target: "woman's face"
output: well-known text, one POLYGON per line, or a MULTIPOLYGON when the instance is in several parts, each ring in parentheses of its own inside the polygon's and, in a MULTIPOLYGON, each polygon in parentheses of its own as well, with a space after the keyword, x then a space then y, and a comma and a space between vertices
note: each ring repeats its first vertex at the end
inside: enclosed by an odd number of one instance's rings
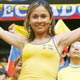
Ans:
POLYGON ((21 58, 15 67, 14 74, 15 77, 19 77, 21 70, 22 65, 22 61, 21 58))
POLYGON ((51 22, 51 20, 49 12, 46 10, 48 9, 46 9, 41 5, 38 7, 33 11, 32 12, 30 16, 30 23, 28 24, 30 24, 32 28, 35 33, 43 33, 48 31, 49 26, 51 22))

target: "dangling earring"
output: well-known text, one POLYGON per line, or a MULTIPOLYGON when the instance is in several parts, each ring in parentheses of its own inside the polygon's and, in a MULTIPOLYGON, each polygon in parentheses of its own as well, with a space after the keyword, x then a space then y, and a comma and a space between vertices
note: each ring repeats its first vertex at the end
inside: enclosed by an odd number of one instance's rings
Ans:
POLYGON ((49 27, 49 33, 51 36, 51 24, 49 27))
POLYGON ((29 25, 28 30, 29 36, 31 33, 31 25, 30 27, 29 25))

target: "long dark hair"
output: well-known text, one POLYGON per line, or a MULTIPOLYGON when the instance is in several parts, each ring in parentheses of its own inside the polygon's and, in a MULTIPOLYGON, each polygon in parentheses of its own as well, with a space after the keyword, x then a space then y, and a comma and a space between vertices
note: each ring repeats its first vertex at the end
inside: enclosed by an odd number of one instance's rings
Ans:
MULTIPOLYGON (((24 26, 25 26, 28 32, 29 32, 29 28, 30 26, 30 30, 31 30, 29 35, 28 38, 29 43, 30 42, 34 40, 35 36, 33 29, 31 28, 29 23, 30 19, 30 16, 34 9, 35 9, 41 5, 44 6, 45 9, 48 10, 49 14, 50 14, 50 18, 52 18, 53 17, 53 13, 51 8, 49 4, 45 1, 44 0, 42 1, 43 0, 40 0, 32 2, 28 8, 28 10, 26 18, 24 22, 24 26)), ((50 36, 56 35, 55 34, 54 29, 55 23, 55 19, 53 18, 51 24, 50 23, 51 30, 50 33, 48 29, 48 32, 50 36)))

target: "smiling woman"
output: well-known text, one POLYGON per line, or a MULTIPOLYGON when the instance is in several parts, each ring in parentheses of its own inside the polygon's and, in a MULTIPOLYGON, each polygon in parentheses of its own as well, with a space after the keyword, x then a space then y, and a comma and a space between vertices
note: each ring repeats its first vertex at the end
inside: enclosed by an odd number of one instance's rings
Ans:
POLYGON ((29 36, 27 38, 26 36, 26 41, 23 40, 19 35, 6 31, 0 27, 0 39, 4 40, 5 41, 9 44, 14 46, 22 50, 22 66, 20 75, 18 80, 56 80, 56 78, 58 70, 60 58, 60 54, 63 52, 64 48, 68 46, 74 42, 80 39, 80 28, 76 29, 75 30, 64 33, 63 34, 55 35, 54 28, 55 24, 54 26, 55 20, 51 18, 53 18, 53 15, 52 10, 50 6, 47 2, 43 0, 44 1, 39 0, 39 1, 32 2, 29 6, 28 9, 27 16, 26 14, 25 27, 26 27, 28 32, 29 32, 29 36), (75 34, 74 35, 74 36, 71 35, 75 34))
POLYGON ((35 33, 39 33, 39 34, 44 32, 44 30, 47 31, 49 27, 46 25, 49 25, 51 23, 51 19, 52 19, 49 14, 47 10, 46 12, 46 10, 42 5, 40 6, 34 10, 30 17, 30 23, 31 25, 29 26, 32 26, 32 30, 36 31, 35 32, 35 33), (44 26, 45 26, 45 27, 44 28, 44 26))

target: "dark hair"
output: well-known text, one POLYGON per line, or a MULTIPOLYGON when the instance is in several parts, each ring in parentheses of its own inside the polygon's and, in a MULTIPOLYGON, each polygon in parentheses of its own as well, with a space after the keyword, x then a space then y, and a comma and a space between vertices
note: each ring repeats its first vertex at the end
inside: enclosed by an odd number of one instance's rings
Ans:
POLYGON ((70 51, 71 45, 68 47, 68 53, 70 51))
POLYGON ((14 66, 15 64, 15 68, 16 66, 21 59, 22 61, 22 56, 19 56, 15 62, 14 66))
MULTIPOLYGON (((68 48, 68 52, 69 52, 72 45, 72 43, 68 48)), ((79 40, 75 42, 80 42, 80 40, 79 40)))
MULTIPOLYGON (((28 40, 29 42, 34 40, 35 36, 33 29, 31 28, 29 23, 30 19, 29 21, 30 17, 30 16, 34 9, 35 9, 39 6, 41 5, 45 7, 45 9, 47 9, 50 14, 50 18, 52 18, 53 17, 53 13, 51 7, 50 6, 46 1, 42 0, 40 0, 32 2, 28 8, 27 16, 25 20, 24 25, 29 33, 29 26, 31 30, 30 32, 30 36, 29 34, 28 40)), ((55 21, 55 19, 53 18, 51 24, 50 23, 51 28, 51 32, 48 31, 49 35, 51 36, 55 35, 55 33, 53 29, 54 29, 55 21)))

